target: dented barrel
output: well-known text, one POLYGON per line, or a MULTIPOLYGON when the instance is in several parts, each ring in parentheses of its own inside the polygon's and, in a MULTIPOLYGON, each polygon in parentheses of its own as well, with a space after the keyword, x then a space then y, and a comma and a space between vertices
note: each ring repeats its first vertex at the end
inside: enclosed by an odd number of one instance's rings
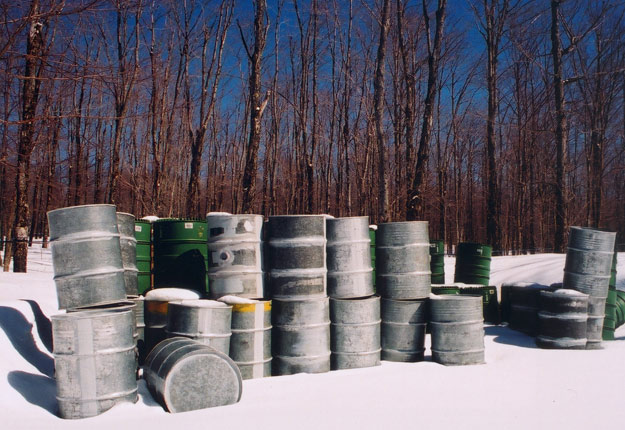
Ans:
POLYGON ((218 298, 225 295, 234 295, 251 298, 258 297, 264 297, 261 244, 261 234, 263 226, 263 217, 259 215, 218 215, 212 214, 207 216, 207 237, 209 294, 211 298, 218 298))
POLYGON ((87 205, 63 208, 48 212, 48 216, 54 273, 54 277, 60 310, 124 301, 126 297, 124 275, 115 205, 87 205))

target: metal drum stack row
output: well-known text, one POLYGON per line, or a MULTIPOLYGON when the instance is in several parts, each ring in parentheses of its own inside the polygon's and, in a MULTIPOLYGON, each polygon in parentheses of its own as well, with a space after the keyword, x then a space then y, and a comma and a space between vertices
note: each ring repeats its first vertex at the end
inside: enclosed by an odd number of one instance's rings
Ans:
POLYGON ((272 356, 273 375, 285 375, 299 373, 322 373, 330 370, 330 333, 329 302, 326 283, 327 268, 326 263, 326 218, 321 215, 299 216, 270 216, 266 226, 266 278, 272 299, 272 356))
POLYGON ((427 221, 381 223, 376 232, 376 286, 382 298, 381 305, 381 319, 382 360, 412 362, 423 360, 425 335, 428 317, 427 300, 431 292, 430 263, 430 245, 427 221))
POLYGON ((326 219, 327 235, 327 265, 328 269, 327 280, 330 300, 331 342, 331 370, 369 367, 379 365, 381 356, 380 297, 374 295, 373 270, 371 263, 371 242, 369 236, 368 217, 347 217, 326 219))
POLYGON ((569 240, 564 270, 563 287, 567 289, 573 289, 588 295, 588 312, 587 349, 597 349, 601 348, 602 331, 613 257, 616 233, 603 231, 589 228, 571 227, 569 234, 569 240))

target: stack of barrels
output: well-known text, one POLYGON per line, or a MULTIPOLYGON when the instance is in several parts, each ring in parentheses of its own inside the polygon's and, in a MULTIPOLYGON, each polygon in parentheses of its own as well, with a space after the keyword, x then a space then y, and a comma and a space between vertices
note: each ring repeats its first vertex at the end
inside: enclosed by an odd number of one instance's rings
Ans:
POLYGON ((431 288, 428 222, 424 221, 415 221, 411 222, 396 222, 380 224, 376 233, 376 288, 381 297, 381 315, 382 359, 391 361, 410 362, 422 361, 424 356, 424 345, 428 313, 427 306, 431 288))
POLYGON ((285 375, 299 373, 322 373, 330 370, 330 331, 329 300, 327 295, 326 236, 326 218, 321 215, 296 215, 292 216, 271 216, 267 222, 266 243, 266 278, 272 299, 272 325, 273 375, 285 375))
POLYGON ((588 295, 587 349, 597 349, 601 348, 602 331, 605 313, 615 242, 616 233, 603 231, 590 228, 571 227, 564 271, 563 288, 576 290, 588 295))
POLYGON ((137 314, 134 310, 135 303, 126 301, 127 291, 136 293, 137 270, 129 259, 136 244, 133 239, 134 217, 123 214, 118 215, 114 205, 88 205, 59 209, 48 212, 48 216, 55 281, 60 309, 67 309, 68 313, 52 316, 53 346, 60 417, 73 419, 95 416, 109 409, 119 402, 137 402, 137 314))
POLYGON ((331 345, 331 370, 367 367, 379 365, 381 348, 380 331, 380 297, 374 295, 368 217, 327 218, 327 282, 330 299, 331 345))

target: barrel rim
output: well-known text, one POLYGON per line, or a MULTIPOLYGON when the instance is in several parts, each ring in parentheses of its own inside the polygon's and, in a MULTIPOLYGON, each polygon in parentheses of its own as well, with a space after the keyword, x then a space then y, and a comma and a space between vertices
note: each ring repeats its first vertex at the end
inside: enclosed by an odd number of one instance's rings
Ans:
POLYGON ((51 210, 46 213, 48 214, 53 213, 57 213, 70 209, 82 208, 93 207, 110 207, 116 209, 116 206, 112 204, 88 204, 86 205, 77 205, 64 207, 51 210))

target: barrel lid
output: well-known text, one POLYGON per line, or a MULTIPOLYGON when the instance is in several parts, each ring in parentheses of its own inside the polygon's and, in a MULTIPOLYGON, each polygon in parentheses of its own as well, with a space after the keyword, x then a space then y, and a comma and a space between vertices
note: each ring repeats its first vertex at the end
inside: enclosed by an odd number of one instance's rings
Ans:
POLYGON ((146 301, 163 301, 186 300, 199 299, 201 295, 197 291, 188 289, 178 288, 158 288, 149 291, 146 293, 145 298, 146 301))

